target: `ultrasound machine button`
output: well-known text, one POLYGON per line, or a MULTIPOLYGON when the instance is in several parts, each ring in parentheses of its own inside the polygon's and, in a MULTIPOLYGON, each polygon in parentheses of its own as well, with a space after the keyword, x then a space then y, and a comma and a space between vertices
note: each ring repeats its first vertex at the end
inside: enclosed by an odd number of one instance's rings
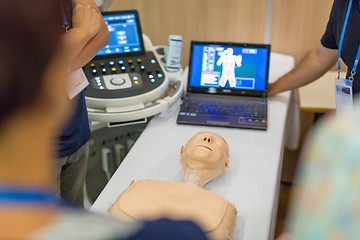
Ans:
POLYGON ((103 67, 105 66, 105 63, 101 62, 103 63, 100 63, 100 66, 103 67))
POLYGON ((135 83, 136 85, 140 83, 138 81, 134 81, 134 85, 135 83))
POLYGON ((116 72, 118 70, 116 68, 112 68, 111 70, 112 72, 116 72))
POLYGON ((133 71, 135 70, 135 67, 133 65, 129 68, 133 71))
POLYGON ((91 64, 90 65, 91 68, 95 68, 95 64, 93 63, 91 64))
POLYGON ((141 68, 141 70, 145 70, 145 66, 143 65, 139 68, 141 68))
POLYGON ((131 64, 133 63, 133 60, 128 60, 128 63, 131 64))
POLYGON ((124 67, 123 65, 121 68, 122 71, 125 71, 126 69, 125 65, 124 67))
POLYGON ((137 62, 140 63, 142 62, 142 59, 137 59, 137 62))
POLYGON ((96 71, 98 70, 94 69, 92 70, 93 74, 96 74, 98 72, 96 71))
POLYGON ((150 79, 153 79, 154 77, 151 73, 149 76, 150 79))
POLYGON ((151 79, 151 82, 154 83, 155 81, 155 79, 151 79))
POLYGON ((105 68, 103 68, 102 71, 104 73, 106 73, 107 69, 105 68))
POLYGON ((163 77, 163 76, 160 72, 158 75, 159 78, 163 77))
POLYGON ((119 65, 123 65, 124 63, 124 61, 122 60, 120 60, 118 61, 119 65))
POLYGON ((134 75, 133 80, 135 80, 135 81, 139 79, 136 75, 135 77, 134 75))
POLYGON ((111 66, 113 66, 115 64, 114 61, 110 61, 109 64, 111 66))
POLYGON ((156 63, 156 60, 155 59, 151 59, 151 63, 154 64, 156 63))

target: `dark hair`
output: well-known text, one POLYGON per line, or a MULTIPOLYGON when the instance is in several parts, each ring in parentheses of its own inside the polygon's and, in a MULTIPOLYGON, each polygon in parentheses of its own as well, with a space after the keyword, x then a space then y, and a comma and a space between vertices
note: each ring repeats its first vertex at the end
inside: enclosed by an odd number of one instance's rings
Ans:
POLYGON ((35 101, 41 87, 44 74, 59 44, 62 32, 61 7, 59 0, 0 0, 0 126, 12 114, 21 109, 31 106, 35 101))

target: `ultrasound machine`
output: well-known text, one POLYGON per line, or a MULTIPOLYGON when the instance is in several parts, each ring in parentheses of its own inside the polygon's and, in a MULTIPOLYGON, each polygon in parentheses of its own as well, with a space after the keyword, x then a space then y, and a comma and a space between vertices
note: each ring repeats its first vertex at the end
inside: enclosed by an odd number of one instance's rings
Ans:
POLYGON ((82 68, 89 82, 88 86, 85 90, 85 96, 92 135, 90 142, 90 151, 86 178, 85 195, 89 206, 97 197, 144 129, 147 123, 147 118, 169 109, 172 105, 180 100, 183 90, 183 85, 181 72, 166 72, 165 65, 164 47, 152 47, 151 41, 147 37, 142 35, 138 13, 135 9, 128 11, 104 12, 103 17, 110 33, 110 40, 107 46, 100 50, 96 57, 82 68))
POLYGON ((119 123, 139 120, 149 117, 166 110, 179 100, 182 94, 183 86, 181 78, 170 79, 169 75, 165 69, 164 64, 159 61, 160 56, 163 52, 162 49, 153 48, 146 51, 144 45, 139 18, 137 11, 133 10, 129 11, 105 12, 103 16, 110 33, 110 43, 98 53, 94 59, 83 68, 86 76, 90 83, 85 91, 86 101, 88 109, 89 120, 108 123, 108 126, 113 126, 119 123))

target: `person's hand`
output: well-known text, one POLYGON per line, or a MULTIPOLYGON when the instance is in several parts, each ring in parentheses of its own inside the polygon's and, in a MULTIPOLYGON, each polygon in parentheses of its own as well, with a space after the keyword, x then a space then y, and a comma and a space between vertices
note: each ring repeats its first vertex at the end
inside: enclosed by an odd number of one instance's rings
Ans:
POLYGON ((268 88, 268 97, 272 97, 276 95, 278 93, 276 93, 274 85, 276 83, 269 83, 268 88))
POLYGON ((77 4, 73 10, 73 14, 72 18, 73 26, 74 29, 78 29, 84 31, 88 33, 90 38, 94 37, 98 32, 100 30, 101 24, 101 17, 99 13, 94 9, 93 9, 88 5, 77 4))

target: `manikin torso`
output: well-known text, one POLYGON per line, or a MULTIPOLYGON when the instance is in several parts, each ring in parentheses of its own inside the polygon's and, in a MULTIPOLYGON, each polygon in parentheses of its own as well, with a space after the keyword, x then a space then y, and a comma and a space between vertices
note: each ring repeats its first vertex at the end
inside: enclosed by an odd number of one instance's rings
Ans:
POLYGON ((227 143, 223 138, 213 133, 202 132, 193 136, 181 150, 180 159, 184 173, 184 183, 153 180, 142 180, 131 184, 118 198, 113 205, 110 210, 111 215, 130 220, 150 220, 162 217, 168 217, 172 219, 179 220, 189 219, 197 223, 204 231, 210 239, 231 239, 236 226, 237 212, 234 206, 222 197, 214 193, 202 189, 203 185, 220 175, 227 168, 229 161, 229 152, 227 143))

